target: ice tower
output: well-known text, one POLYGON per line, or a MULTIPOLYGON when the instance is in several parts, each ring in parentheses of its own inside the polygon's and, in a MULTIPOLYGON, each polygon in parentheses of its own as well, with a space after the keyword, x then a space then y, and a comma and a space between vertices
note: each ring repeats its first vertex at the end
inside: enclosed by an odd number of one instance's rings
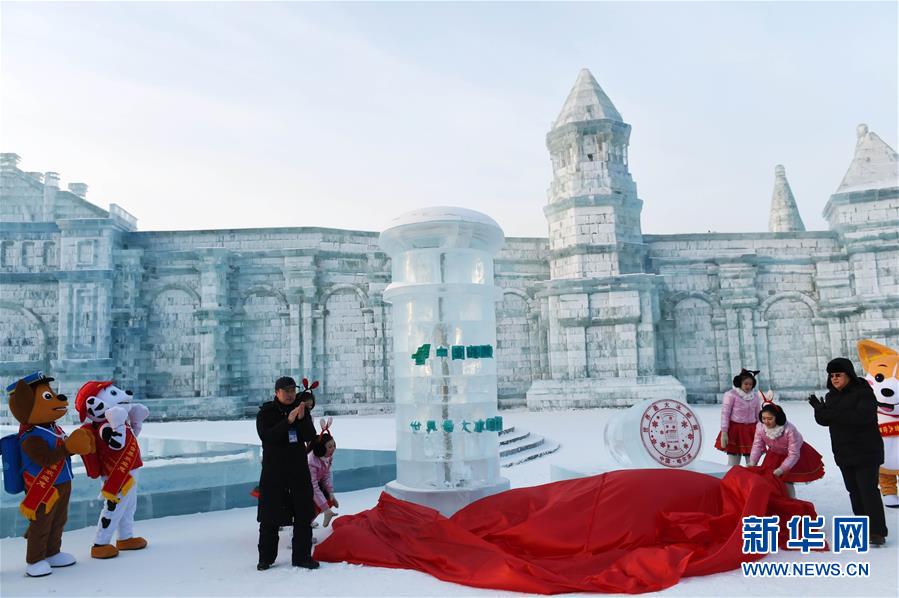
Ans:
POLYGON ((475 211, 451 207, 434 207, 409 212, 395 219, 380 237, 380 246, 392 259, 392 282, 384 292, 384 300, 392 304, 394 388, 397 435, 397 479, 387 485, 387 491, 398 498, 429 506, 449 515, 473 501, 509 488, 509 482, 499 475, 498 434, 503 425, 498 410, 495 351, 496 341, 495 303, 501 299, 501 290, 494 286, 493 256, 505 242, 503 232, 493 219, 475 211))
POLYGON ((547 320, 548 378, 534 381, 527 393, 527 404, 531 410, 632 405, 647 399, 687 399, 683 385, 674 376, 657 376, 656 328, 660 319, 659 294, 662 278, 645 270, 647 250, 641 230, 640 215, 643 206, 629 170, 628 151, 630 128, 588 69, 582 69, 545 141, 552 161, 553 176, 544 213, 548 221, 550 280, 541 283, 536 295, 547 320))

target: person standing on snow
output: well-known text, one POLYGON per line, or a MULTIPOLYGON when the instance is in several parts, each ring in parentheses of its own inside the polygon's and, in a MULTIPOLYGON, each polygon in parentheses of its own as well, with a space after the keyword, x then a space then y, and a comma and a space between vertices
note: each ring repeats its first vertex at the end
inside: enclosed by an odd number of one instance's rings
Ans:
POLYGON ((258 570, 267 570, 277 558, 279 526, 293 524, 292 565, 309 569, 318 569, 319 563, 311 558, 312 532, 310 525, 314 510, 312 483, 308 466, 306 444, 315 438, 315 429, 303 399, 297 396, 297 385, 292 377, 281 377, 275 383, 275 398, 261 406, 256 418, 257 432, 262 442, 262 469, 257 519, 259 523, 258 570))
POLYGON ((841 471, 854 514, 869 517, 869 536, 871 545, 882 546, 888 533, 882 500, 878 489, 879 469, 884 460, 884 445, 878 426, 876 397, 867 381, 857 377, 852 362, 845 358, 837 358, 830 361, 827 366, 828 379, 827 384, 828 392, 823 401, 813 394, 809 396, 808 401, 814 409, 814 417, 818 424, 829 428, 834 458, 841 471))

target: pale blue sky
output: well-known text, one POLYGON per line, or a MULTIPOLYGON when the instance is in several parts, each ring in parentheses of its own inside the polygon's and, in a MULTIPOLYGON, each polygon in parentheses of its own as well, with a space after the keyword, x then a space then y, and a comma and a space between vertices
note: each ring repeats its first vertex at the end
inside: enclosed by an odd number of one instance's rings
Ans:
POLYGON ((897 140, 897 5, 893 3, 347 3, 153 3, 45 4, 4 2, 0 11, 0 150, 21 154, 23 171, 59 171, 63 182, 88 183, 90 200, 103 207, 117 202, 138 217, 140 230, 307 226, 381 230, 396 214, 425 205, 455 205, 483 211, 499 222, 508 236, 547 236, 542 208, 552 173, 544 139, 581 67, 589 68, 631 127, 630 167, 643 202, 643 232, 653 233, 766 231, 776 163, 784 164, 805 224, 810 231, 827 228, 820 211, 841 180, 853 154, 856 124, 864 122, 895 149, 897 140))

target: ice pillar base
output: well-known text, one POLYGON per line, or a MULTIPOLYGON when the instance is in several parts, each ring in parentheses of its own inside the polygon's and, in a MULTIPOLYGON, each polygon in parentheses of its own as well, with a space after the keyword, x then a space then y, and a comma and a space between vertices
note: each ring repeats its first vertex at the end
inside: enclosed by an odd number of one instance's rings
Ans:
POLYGON ((431 508, 436 510, 446 517, 449 517, 462 508, 482 498, 505 491, 510 489, 510 481, 504 478, 500 478, 495 484, 470 488, 430 489, 415 488, 403 485, 394 480, 388 483, 385 487, 386 492, 396 498, 431 508))

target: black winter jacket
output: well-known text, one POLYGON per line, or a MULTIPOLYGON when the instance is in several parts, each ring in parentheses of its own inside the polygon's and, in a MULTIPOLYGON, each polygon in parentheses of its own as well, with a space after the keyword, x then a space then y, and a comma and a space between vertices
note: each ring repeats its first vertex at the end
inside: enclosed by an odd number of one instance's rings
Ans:
POLYGON ((306 444, 315 438, 315 427, 309 412, 292 424, 288 424, 288 414, 300 403, 299 399, 289 406, 283 405, 275 399, 260 406, 256 420, 257 432, 262 442, 262 471, 260 481, 260 493, 257 521, 281 525, 289 524, 295 517, 311 521, 313 512, 313 494, 307 458, 306 444), (290 429, 296 432, 297 442, 290 442, 290 429))
POLYGON ((882 464, 884 460, 884 444, 878 428, 876 398, 869 384, 856 376, 850 374, 850 381, 842 391, 836 390, 828 380, 829 391, 826 395, 823 405, 815 409, 815 419, 818 424, 829 427, 833 454, 837 466, 857 466, 882 464))

